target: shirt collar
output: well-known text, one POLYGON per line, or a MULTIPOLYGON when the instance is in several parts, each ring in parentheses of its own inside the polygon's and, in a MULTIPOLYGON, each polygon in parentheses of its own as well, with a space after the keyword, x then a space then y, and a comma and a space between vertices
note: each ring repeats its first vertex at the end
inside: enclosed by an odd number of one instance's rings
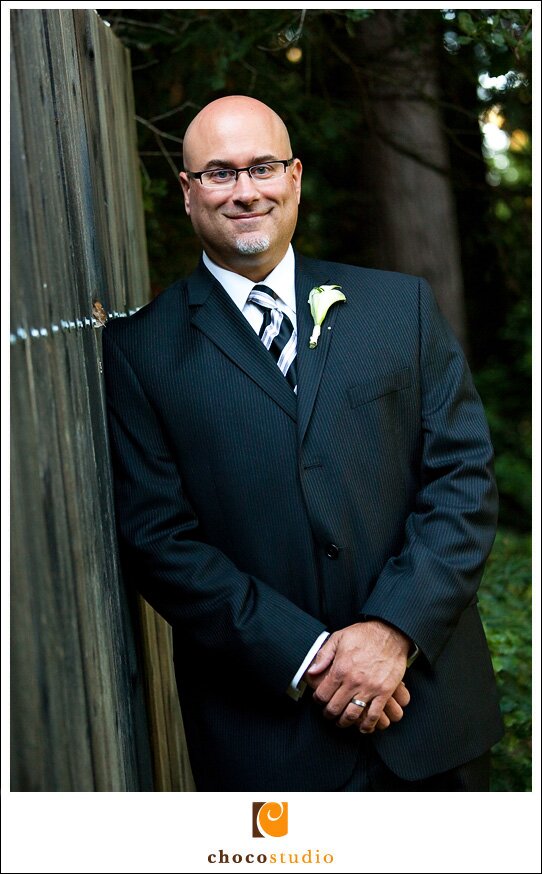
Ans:
MULTIPOLYGON (((292 246, 290 244, 284 257, 261 283, 266 285, 274 291, 278 298, 284 302, 295 314, 296 310, 295 289, 295 257, 292 246)), ((203 261, 207 269, 221 284, 237 306, 242 310, 246 304, 247 299, 255 284, 252 280, 216 265, 204 251, 203 256, 203 261)))

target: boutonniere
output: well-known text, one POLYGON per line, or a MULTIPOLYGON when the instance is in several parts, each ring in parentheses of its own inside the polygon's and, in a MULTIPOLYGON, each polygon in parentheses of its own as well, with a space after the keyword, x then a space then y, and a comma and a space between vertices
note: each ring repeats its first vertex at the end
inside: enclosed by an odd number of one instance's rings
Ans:
POLYGON ((340 290, 341 286, 335 285, 323 285, 313 288, 310 293, 308 301, 309 302, 314 323, 314 329, 309 341, 309 346, 311 349, 316 348, 321 331, 321 326, 325 318, 330 307, 335 303, 341 301, 346 301, 346 297, 340 290))

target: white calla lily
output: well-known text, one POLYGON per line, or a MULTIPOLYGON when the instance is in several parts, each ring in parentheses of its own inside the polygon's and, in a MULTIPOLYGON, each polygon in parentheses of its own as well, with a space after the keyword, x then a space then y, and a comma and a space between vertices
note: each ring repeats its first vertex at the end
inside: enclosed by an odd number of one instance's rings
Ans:
POLYGON ((321 331, 321 326, 326 316, 329 309, 335 302, 346 301, 346 297, 340 290, 341 286, 335 285, 324 285, 313 288, 310 293, 308 301, 309 302, 314 323, 314 329, 309 341, 309 348, 316 348, 321 331))

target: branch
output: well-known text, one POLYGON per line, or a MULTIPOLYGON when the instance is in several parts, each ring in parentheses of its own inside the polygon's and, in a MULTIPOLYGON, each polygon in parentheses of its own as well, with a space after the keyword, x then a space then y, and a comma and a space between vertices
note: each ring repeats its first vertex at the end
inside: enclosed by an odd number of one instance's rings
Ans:
POLYGON ((307 10, 302 10, 299 22, 299 24, 296 29, 290 28, 286 31, 282 31, 279 33, 277 38, 280 44, 275 48, 271 48, 259 45, 256 47, 263 52, 276 53, 283 51, 287 47, 294 45, 298 42, 302 35, 307 10), (288 36, 291 31, 292 35, 288 36))
POLYGON ((173 160, 172 160, 171 156, 163 144, 160 135, 157 133, 155 133, 156 139, 160 150, 172 170, 177 182, 179 182, 179 171, 173 160))
POLYGON ((137 115, 135 115, 136 121, 145 126, 158 136, 158 137, 172 140, 182 145, 183 143, 183 139, 167 133, 162 131, 155 127, 152 123, 145 119, 137 115))
POLYGON ((148 29, 152 29, 166 33, 175 36, 177 31, 155 22, 147 20, 143 21, 135 20, 120 16, 115 18, 115 26, 119 24, 125 24, 130 26, 148 29))
POLYGON ((188 107, 191 107, 195 109, 200 109, 197 105, 190 101, 185 101, 184 103, 177 107, 159 115, 152 117, 148 122, 149 124, 156 121, 160 120, 175 114, 182 111, 188 107))

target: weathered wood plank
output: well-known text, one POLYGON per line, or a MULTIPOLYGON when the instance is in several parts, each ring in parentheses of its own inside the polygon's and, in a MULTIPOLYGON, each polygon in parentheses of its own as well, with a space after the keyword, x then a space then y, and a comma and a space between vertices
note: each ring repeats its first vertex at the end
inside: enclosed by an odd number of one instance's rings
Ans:
POLYGON ((146 668, 148 707, 154 764, 155 784, 156 791, 195 791, 187 750, 173 667, 171 629, 151 607, 140 599, 142 638, 144 647, 146 668))
POLYGON ((98 333, 91 319, 93 299, 99 298, 109 312, 124 312, 147 301, 149 290, 127 52, 92 11, 18 10, 12 12, 12 554, 12 789, 26 791, 151 791, 152 765, 143 689, 143 672, 136 648, 137 609, 119 582, 98 333), (98 64, 80 56, 82 33, 97 50, 98 64))

